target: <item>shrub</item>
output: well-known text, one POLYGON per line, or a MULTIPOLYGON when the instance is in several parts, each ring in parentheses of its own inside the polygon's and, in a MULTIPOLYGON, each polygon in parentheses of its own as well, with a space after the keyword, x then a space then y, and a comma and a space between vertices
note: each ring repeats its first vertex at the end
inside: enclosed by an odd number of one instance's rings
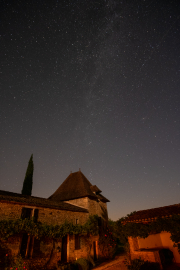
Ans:
POLYGON ((129 270, 160 270, 160 267, 158 263, 157 263, 146 261, 139 259, 134 259, 134 261, 133 259, 129 265, 127 262, 127 260, 125 263, 128 269, 129 270))
POLYGON ((82 258, 79 258, 75 263, 75 265, 78 265, 78 269, 81 270, 89 270, 89 263, 86 259, 82 258))
POLYGON ((17 270, 15 269, 22 270, 27 270, 27 265, 26 267, 25 263, 22 258, 21 255, 17 255, 19 256, 15 256, 12 260, 11 263, 11 267, 7 267, 6 265, 5 270, 17 270))
POLYGON ((90 256, 88 256, 88 260, 90 265, 91 266, 95 267, 95 263, 93 258, 90 256))
POLYGON ((128 270, 140 270, 140 268, 143 264, 145 262, 140 259, 134 259, 134 261, 133 259, 129 265, 127 261, 125 261, 126 267, 127 265, 128 270))
POLYGON ((70 263, 59 263, 57 267, 57 270, 78 270, 78 266, 74 265, 76 264, 70 263))
POLYGON ((104 228, 103 228, 100 230, 99 239, 98 243, 100 252, 102 255, 102 257, 109 259, 113 258, 117 249, 117 238, 116 240, 114 236, 113 238, 113 235, 111 231, 108 227, 104 228))
POLYGON ((146 261, 144 263, 140 268, 140 270, 160 270, 160 265, 158 263, 146 261))

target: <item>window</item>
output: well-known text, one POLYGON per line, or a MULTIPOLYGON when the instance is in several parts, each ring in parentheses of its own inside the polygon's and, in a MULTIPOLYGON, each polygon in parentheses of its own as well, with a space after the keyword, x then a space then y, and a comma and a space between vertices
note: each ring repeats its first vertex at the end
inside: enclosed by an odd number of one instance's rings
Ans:
POLYGON ((39 209, 35 209, 34 212, 34 217, 33 215, 34 219, 34 222, 37 222, 38 219, 38 215, 39 209))
POLYGON ((100 217, 98 217, 98 225, 99 227, 102 226, 102 218, 100 217))
POLYGON ((22 207, 24 208, 22 208, 21 219, 30 218, 31 218, 33 209, 29 208, 22 207))
POLYGON ((75 235, 75 250, 81 249, 80 248, 80 236, 79 235, 75 235))
POLYGON ((76 219, 75 222, 76 225, 79 224, 79 219, 76 219))

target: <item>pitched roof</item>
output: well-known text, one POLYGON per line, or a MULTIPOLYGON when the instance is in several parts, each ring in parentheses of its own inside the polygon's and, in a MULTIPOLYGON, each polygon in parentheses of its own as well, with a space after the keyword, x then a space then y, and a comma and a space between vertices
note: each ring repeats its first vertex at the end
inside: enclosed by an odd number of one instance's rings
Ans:
POLYGON ((91 191, 94 192, 98 193, 103 192, 95 185, 91 185, 93 186, 90 186, 91 191))
POLYGON ((155 219, 159 217, 168 217, 173 215, 174 214, 180 214, 180 204, 176 204, 174 205, 166 206, 162 207, 149 209, 145 210, 138 211, 133 214, 127 218, 125 220, 123 223, 132 222, 138 222, 136 223, 145 222, 150 222, 155 219))
POLYGON ((101 201, 106 202, 111 202, 101 194, 96 194, 97 198, 101 201))
POLYGON ((0 190, 0 202, 5 202, 9 203, 25 205, 48 208, 55 209, 70 211, 77 212, 84 212, 88 213, 88 210, 80 207, 76 206, 63 202, 59 201, 60 202, 53 201, 47 200, 49 199, 42 198, 26 195, 10 192, 0 190))
MULTIPOLYGON (((59 201, 65 201, 79 198, 86 197, 90 197, 96 199, 98 198, 96 194, 94 194, 91 188, 94 187, 93 189, 95 189, 99 192, 101 192, 97 187, 95 188, 84 175, 81 171, 76 172, 72 173, 71 173, 59 187, 48 199, 50 200, 59 201)), ((103 200, 105 200, 108 202, 109 200, 102 196, 103 200)))

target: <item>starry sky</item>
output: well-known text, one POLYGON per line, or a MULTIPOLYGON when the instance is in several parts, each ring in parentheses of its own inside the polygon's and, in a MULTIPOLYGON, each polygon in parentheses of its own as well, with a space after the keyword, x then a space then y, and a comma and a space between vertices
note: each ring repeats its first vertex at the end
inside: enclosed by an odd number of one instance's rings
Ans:
POLYGON ((180 203, 180 53, 180 0, 99 0, 95 1, 83 0, 25 0, 2 0, 0 10, 0 113, 0 189, 20 193, 30 156, 33 154, 34 164, 33 186, 32 195, 47 198, 57 189, 70 173, 80 169, 93 185, 95 184, 102 190, 102 194, 111 201, 108 205, 109 218, 115 220, 135 211, 180 203))

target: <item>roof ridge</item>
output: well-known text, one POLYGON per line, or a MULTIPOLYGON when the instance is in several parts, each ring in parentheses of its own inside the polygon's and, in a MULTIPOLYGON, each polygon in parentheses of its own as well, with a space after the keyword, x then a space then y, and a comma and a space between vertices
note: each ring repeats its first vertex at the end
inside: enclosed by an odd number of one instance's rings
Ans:
POLYGON ((85 187, 84 183, 83 178, 84 177, 86 181, 87 181, 90 186, 92 186, 92 184, 90 182, 81 171, 78 171, 79 174, 80 172, 80 176, 83 182, 84 187, 85 187))
POLYGON ((83 176, 87 181, 90 185, 92 185, 85 175, 80 171, 77 172, 80 173, 81 177, 83 176))
POLYGON ((66 210, 68 211, 81 212, 87 211, 87 209, 77 205, 68 204, 67 202, 59 201, 60 202, 48 200, 47 198, 36 197, 30 196, 27 195, 27 197, 23 196, 16 196, 22 194, 19 194, 11 192, 4 192, 0 190, 0 201, 3 202, 7 202, 15 204, 27 205, 41 207, 66 210), (6 194, 9 193, 11 194, 6 194))
POLYGON ((148 209, 136 211, 135 213, 125 218, 125 222, 131 222, 139 220, 154 219, 158 217, 170 216, 174 214, 180 214, 180 204, 174 204, 172 205, 164 206, 148 209))
POLYGON ((152 208, 141 210, 136 211, 136 213, 139 212, 143 211, 147 211, 157 209, 168 207, 176 206, 180 206, 180 203, 176 204, 174 204, 166 206, 163 206, 152 208))
POLYGON ((90 196, 91 197, 96 198, 96 195, 92 192, 90 188, 92 185, 90 182, 81 171, 77 171, 73 173, 71 172, 69 175, 58 188, 48 199, 52 200, 65 201, 74 199, 79 198, 90 196))

